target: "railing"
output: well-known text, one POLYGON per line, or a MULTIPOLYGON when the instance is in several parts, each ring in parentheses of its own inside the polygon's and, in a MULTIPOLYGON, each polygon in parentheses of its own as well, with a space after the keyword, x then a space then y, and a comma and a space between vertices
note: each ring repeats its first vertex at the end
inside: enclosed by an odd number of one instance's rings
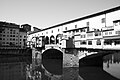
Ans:
POLYGON ((110 26, 106 27, 103 27, 102 30, 107 30, 114 29, 114 26, 110 26))

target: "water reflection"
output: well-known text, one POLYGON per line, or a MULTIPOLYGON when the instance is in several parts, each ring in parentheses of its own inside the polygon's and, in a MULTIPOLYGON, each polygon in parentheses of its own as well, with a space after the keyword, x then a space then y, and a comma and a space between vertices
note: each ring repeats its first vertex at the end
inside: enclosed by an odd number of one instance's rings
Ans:
POLYGON ((6 57, 0 56, 0 79, 3 80, 26 80, 27 78, 27 74, 26 76, 27 67, 26 69, 27 65, 29 65, 31 62, 31 58, 29 57, 6 57))
MULTIPOLYGON (((79 68, 77 67, 79 66, 77 56, 75 56, 71 54, 64 54, 63 61, 63 74, 60 76, 51 74, 45 70, 41 63, 41 54, 36 54, 38 55, 34 58, 30 57, 6 57, 0 56, 0 79, 3 80, 82 80, 82 77, 85 80, 117 80, 115 77, 120 79, 120 53, 115 53, 108 55, 103 58, 102 66, 104 67, 98 66, 89 66, 89 64, 84 66, 81 66, 81 64, 84 64, 82 61, 79 68), (78 74, 79 76, 81 78, 78 78, 78 74), (65 65, 68 64, 70 65, 65 65), (79 70, 79 75, 78 73, 79 70), (76 64, 77 66, 75 66, 76 64), (114 75, 112 76, 110 75, 114 75)), ((89 61, 91 60, 87 60, 85 61, 89 61)), ((94 60, 92 61, 96 61, 98 60, 94 60)), ((98 59, 100 58, 95 58, 98 59)), ((101 60, 102 62, 102 59, 101 60)))
POLYGON ((112 75, 120 79, 120 52, 118 53, 110 54, 104 57, 103 60, 103 69, 112 75))
POLYGON ((62 79, 65 80, 82 80, 78 78, 79 74, 78 75, 79 69, 78 67, 66 67, 64 68, 63 69, 63 74, 62 79))
POLYGON ((89 56, 84 58, 79 61, 79 73, 82 78, 86 80, 119 80, 120 78, 120 62, 119 64, 120 60, 120 53, 115 53, 115 52, 111 54, 109 54, 103 57, 99 55, 99 53, 94 56, 95 55, 91 55, 91 57, 89 56))

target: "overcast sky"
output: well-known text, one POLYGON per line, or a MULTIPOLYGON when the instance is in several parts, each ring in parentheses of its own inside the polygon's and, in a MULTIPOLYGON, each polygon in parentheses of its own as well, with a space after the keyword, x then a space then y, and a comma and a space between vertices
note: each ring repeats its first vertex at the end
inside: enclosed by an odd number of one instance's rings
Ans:
POLYGON ((91 14, 115 7, 120 6, 120 0, 0 0, 0 21, 13 22, 11 23, 22 24, 27 23, 33 26, 40 28, 50 27, 55 25, 58 24, 68 21, 85 16, 91 14))

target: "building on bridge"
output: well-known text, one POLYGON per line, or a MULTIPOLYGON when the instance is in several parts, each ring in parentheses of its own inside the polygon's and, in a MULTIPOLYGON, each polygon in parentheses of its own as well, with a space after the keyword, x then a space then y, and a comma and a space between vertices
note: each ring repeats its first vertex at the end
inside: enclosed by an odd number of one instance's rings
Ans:
POLYGON ((93 14, 86 16, 73 20, 66 22, 53 26, 43 29, 42 30, 31 33, 28 36, 28 41, 30 42, 28 46, 33 45, 37 47, 41 47, 47 44, 58 44, 60 47, 65 48, 85 48, 102 49, 119 49, 120 45, 120 15, 119 17, 120 11, 120 6, 117 7, 103 11, 93 14))

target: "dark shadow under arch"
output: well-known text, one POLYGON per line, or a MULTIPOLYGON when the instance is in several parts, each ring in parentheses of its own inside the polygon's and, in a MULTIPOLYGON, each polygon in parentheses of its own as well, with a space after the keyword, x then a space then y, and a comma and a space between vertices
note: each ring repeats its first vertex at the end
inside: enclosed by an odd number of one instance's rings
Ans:
POLYGON ((48 49, 42 53, 42 63, 45 69, 49 72, 56 75, 62 75, 63 59, 63 54, 60 50, 54 49, 48 49))

